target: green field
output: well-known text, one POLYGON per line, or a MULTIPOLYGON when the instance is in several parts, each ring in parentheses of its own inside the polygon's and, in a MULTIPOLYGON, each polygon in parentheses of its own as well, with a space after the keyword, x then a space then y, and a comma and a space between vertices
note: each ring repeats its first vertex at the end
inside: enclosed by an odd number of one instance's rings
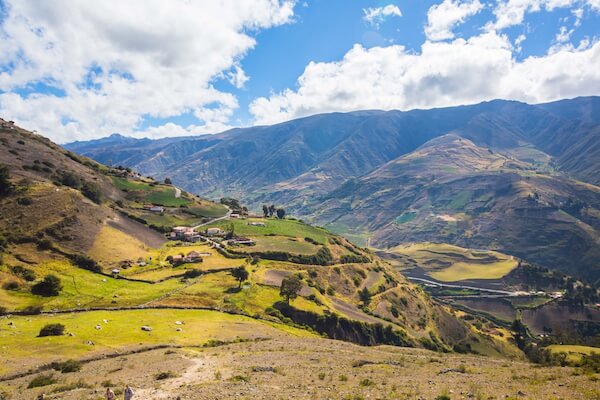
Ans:
POLYGON ((568 357, 569 361, 576 362, 580 360, 582 355, 590 355, 593 353, 600 353, 600 348, 596 347, 576 345, 552 345, 545 347, 553 353, 566 353, 568 357))
POLYGON ((477 251, 446 244, 426 243, 396 246, 392 251, 409 257, 416 262, 418 266, 426 271, 428 275, 440 281, 452 282, 470 279, 498 279, 506 275, 516 267, 518 263, 513 257, 493 251, 477 251))
POLYGON ((251 238, 256 241, 256 245, 252 246, 244 246, 236 247, 236 251, 249 252, 254 252, 281 251, 293 254, 314 254, 318 251, 319 247, 306 241, 302 238, 292 238, 284 236, 255 236, 251 238))
POLYGON ((249 338, 264 337, 289 333, 299 336, 312 336, 309 332, 284 325, 265 322, 242 316, 226 314, 218 311, 155 309, 153 310, 101 311, 20 317, 0 320, 0 346, 3 356, 0 360, 0 369, 5 371, 22 366, 14 364, 14 360, 21 359, 28 363, 39 362, 59 359, 78 358, 90 354, 127 348, 157 344, 200 345, 212 339, 225 341, 240 338, 249 338), (41 328, 48 323, 59 323, 65 325, 66 331, 73 334, 56 337, 37 337, 41 328), (143 325, 152 327, 151 333, 140 330, 143 325), (175 325, 176 320, 185 324, 175 325), (101 326, 100 330, 96 329, 97 324, 101 326), (9 329, 8 322, 13 322, 9 329), (85 344, 89 341, 95 345, 85 344), (182 329, 179 333, 176 328, 182 329))
POLYGON ((183 197, 175 198, 175 190, 172 188, 167 188, 165 189, 156 189, 151 192, 146 198, 147 202, 154 204, 169 207, 177 207, 188 204, 191 202, 183 197))
POLYGON ((276 235, 300 238, 310 237, 320 243, 325 244, 329 235, 326 230, 308 225, 301 222, 288 219, 281 220, 279 219, 256 219, 251 218, 247 219, 235 219, 224 221, 218 221, 203 228, 204 229, 211 227, 218 227, 224 230, 229 229, 230 224, 234 224, 235 234, 242 236, 251 236, 276 235), (264 222, 267 226, 263 227, 252 226, 248 225, 249 222, 264 222))
POLYGON ((59 295, 55 297, 45 297, 34 295, 27 290, 16 291, 0 290, 0 304, 11 310, 18 310, 30 306, 43 306, 44 310, 77 308, 86 307, 106 307, 129 306, 143 304, 174 290, 182 285, 179 281, 175 280, 166 281, 159 284, 150 284, 138 282, 133 282, 107 277, 78 268, 65 261, 52 261, 37 265, 34 269, 39 279, 49 273, 60 277, 63 288, 59 295))

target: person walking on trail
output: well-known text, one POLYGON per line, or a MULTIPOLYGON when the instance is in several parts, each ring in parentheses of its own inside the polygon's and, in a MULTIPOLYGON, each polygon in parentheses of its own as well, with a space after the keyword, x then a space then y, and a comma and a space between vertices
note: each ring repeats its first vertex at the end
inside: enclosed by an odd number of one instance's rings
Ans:
POLYGON ((115 394, 113 390, 107 387, 105 396, 106 400, 116 400, 116 398, 115 394))
POLYGON ((126 385, 124 392, 124 400, 131 400, 133 397, 135 393, 132 388, 128 385, 126 385))

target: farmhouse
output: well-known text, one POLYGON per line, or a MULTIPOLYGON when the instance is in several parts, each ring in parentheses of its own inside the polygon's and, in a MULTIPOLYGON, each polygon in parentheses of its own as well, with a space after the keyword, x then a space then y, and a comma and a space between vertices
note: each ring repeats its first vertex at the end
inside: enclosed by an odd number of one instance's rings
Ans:
POLYGON ((202 258, 201 253, 200 253, 196 251, 192 251, 188 253, 184 260, 187 262, 201 262, 202 260, 202 258))
POLYGON ((240 217, 240 214, 238 213, 232 213, 231 215, 230 213, 230 218, 237 219, 241 218, 240 217))

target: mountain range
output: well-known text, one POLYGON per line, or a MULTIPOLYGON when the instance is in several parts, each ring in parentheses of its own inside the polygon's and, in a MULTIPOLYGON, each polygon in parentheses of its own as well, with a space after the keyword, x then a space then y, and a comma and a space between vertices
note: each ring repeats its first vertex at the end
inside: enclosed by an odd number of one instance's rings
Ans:
POLYGON ((316 115, 275 125, 233 129, 219 134, 154 140, 129 138, 117 135, 98 140, 66 144, 68 149, 107 164, 131 167, 143 174, 161 178, 170 177, 174 183, 191 192, 214 198, 225 196, 238 197, 257 210, 263 203, 282 205, 293 214, 343 234, 360 244, 383 249, 407 242, 430 241, 497 250, 592 281, 600 278, 600 97, 586 97, 536 105, 499 100, 474 105, 427 110, 397 111, 365 111, 316 115))

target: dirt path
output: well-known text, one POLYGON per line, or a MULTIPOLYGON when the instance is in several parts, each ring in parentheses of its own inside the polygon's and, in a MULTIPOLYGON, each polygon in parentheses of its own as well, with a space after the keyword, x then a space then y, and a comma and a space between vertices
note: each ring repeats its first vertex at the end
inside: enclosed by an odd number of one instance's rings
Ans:
POLYGON ((199 355, 196 357, 184 357, 192 363, 176 378, 168 380, 159 388, 147 388, 136 390, 136 398, 154 400, 165 399, 172 399, 177 390, 192 384, 197 385, 214 379, 218 365, 216 361, 210 357, 199 355))
POLYGON ((199 228, 203 226, 205 226, 217 221, 227 219, 229 218, 232 212, 232 211, 229 207, 225 206, 228 210, 226 214, 222 217, 216 218, 204 223, 202 223, 192 227, 194 230, 199 228))

